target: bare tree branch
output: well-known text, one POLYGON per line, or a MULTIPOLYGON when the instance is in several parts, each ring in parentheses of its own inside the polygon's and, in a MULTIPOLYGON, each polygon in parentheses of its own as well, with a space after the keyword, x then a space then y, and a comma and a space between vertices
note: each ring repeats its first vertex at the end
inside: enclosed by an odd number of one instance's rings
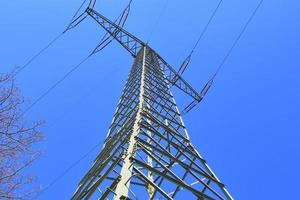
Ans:
POLYGON ((20 91, 16 86, 14 77, 16 69, 11 72, 6 74, 0 74, 0 199, 31 199, 38 190, 36 188, 29 191, 25 191, 30 183, 32 182, 32 176, 26 175, 24 171, 39 157, 40 151, 36 150, 34 146, 36 143, 42 140, 42 134, 39 130, 39 128, 44 122, 37 122, 31 123, 27 122, 21 114, 22 112, 21 107, 25 102, 20 91))

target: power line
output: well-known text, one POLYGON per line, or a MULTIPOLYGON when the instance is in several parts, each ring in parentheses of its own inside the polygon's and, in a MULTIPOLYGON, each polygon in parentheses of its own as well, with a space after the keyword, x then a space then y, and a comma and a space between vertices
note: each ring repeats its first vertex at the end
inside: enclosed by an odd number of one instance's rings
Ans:
MULTIPOLYGON (((44 98, 54 89, 83 64, 90 57, 87 57, 77 65, 74 67, 53 85, 47 90, 30 106, 22 113, 24 114, 34 107, 36 104, 44 98)), ((78 160, 75 162, 69 167, 61 174, 57 177, 44 189, 43 189, 39 195, 51 187, 67 174, 68 172, 76 166, 99 146, 101 142, 99 142, 91 149, 78 160)), ((262 0, 258 6, 253 13, 240 34, 221 63, 216 73, 218 73, 220 69, 224 64, 228 58, 232 51, 250 23, 250 22, 253 18, 261 4, 262 4, 263 0, 262 0)), ((195 45, 196 46, 197 46, 201 38, 200 38, 195 45)), ((206 31, 208 25, 206 26, 204 30, 206 31)), ((203 38, 202 34, 199 36, 203 38)), ((220 5, 220 3, 219 3, 217 9, 220 5)), ((216 11, 215 11, 213 15, 215 15, 216 11)), ((209 20, 209 24, 212 20, 209 20)))
POLYGON ((69 76, 74 72, 85 62, 91 57, 89 56, 84 59, 78 64, 75 66, 62 77, 49 88, 41 95, 26 109, 25 109, 21 115, 22 116, 28 112, 30 110, 38 103, 43 99, 53 90, 60 84, 69 76))
POLYGON ((184 115, 190 112, 194 107, 200 103, 211 87, 216 76, 224 65, 231 54, 233 50, 241 38, 243 34, 244 34, 250 23, 253 19, 261 6, 264 0, 261 0, 258 4, 253 12, 242 29, 238 36, 235 40, 231 47, 227 53, 218 67, 216 71, 212 77, 206 84, 200 93, 201 98, 200 100, 195 100, 188 104, 182 112, 184 115), (202 96, 201 94, 202 92, 204 92, 202 96))
POLYGON ((79 12, 82 8, 86 2, 88 0, 84 0, 80 6, 76 11, 71 20, 70 23, 70 25, 78 14, 79 12))
MULTIPOLYGON (((15 73, 14 72, 14 76, 16 76, 20 73, 25 69, 44 52, 52 46, 63 34, 64 33, 61 33, 58 35, 52 40, 36 54, 29 59, 22 67, 18 68, 17 69, 15 73)), ((3 83, 0 87, 1 88, 7 83, 3 83)))
MULTIPOLYGON (((44 47, 33 56, 21 67, 16 69, 16 73, 15 71, 14 76, 16 76, 24 70, 34 61, 40 56, 48 49, 58 40, 60 39, 65 32, 66 31, 62 32, 58 35, 52 40, 44 47)), ((71 20, 71 22, 72 22, 82 8, 86 2, 88 0, 84 0, 78 9, 73 16, 71 20)), ((5 81, 0 87, 1 89, 6 83, 5 81)))
POLYGON ((71 165, 59 175, 54 179, 43 189, 37 194, 36 198, 42 194, 44 192, 50 188, 54 185, 61 179, 72 169, 77 166, 80 162, 88 156, 94 151, 96 150, 96 148, 103 142, 99 142, 95 145, 86 153, 71 165))
MULTIPOLYGON (((182 63, 178 71, 178 75, 180 76, 184 73, 190 62, 192 58, 192 56, 200 41, 202 39, 206 32, 208 28, 215 16, 221 5, 223 1, 224 0, 220 0, 210 17, 204 28, 198 38, 192 49, 189 54, 182 63)), ((178 80, 173 80, 176 81, 178 80)))
MULTIPOLYGON (((85 104, 85 103, 88 97, 95 94, 95 91, 97 91, 99 87, 99 84, 95 83, 93 83, 92 87, 91 87, 82 95, 74 102, 70 102, 68 103, 72 108, 80 106, 78 105, 84 106, 81 104, 85 104)), ((55 116, 54 121, 60 121, 64 119, 67 114, 69 115, 75 111, 77 110, 75 109, 70 110, 72 111, 66 110, 62 110, 62 112, 60 112, 56 113, 56 118, 55 116)), ((114 67, 112 72, 110 72, 116 75, 117 73, 118 75, 119 69, 120 71, 119 67, 114 67)), ((58 123, 51 124, 50 122, 50 127, 53 128, 53 126, 57 125, 58 123)), ((99 80, 103 81, 103 77, 101 76, 96 79, 99 80)), ((49 129, 49 124, 48 127, 49 129)))
POLYGON ((209 26, 214 18, 220 7, 223 1, 224 0, 220 0, 213 12, 209 19, 209 20, 206 24, 200 35, 198 39, 194 45, 192 50, 191 53, 194 52, 194 51, 197 47, 199 43, 205 34, 209 26))
POLYGON ((257 12, 261 6, 264 0, 260 0, 260 1, 253 12, 252 13, 245 25, 242 29, 238 36, 235 40, 233 44, 227 53, 218 67, 214 75, 214 77, 216 76, 224 65, 227 60, 231 54, 233 50, 241 38, 251 22, 255 16, 257 12))
POLYGON ((53 45, 63 34, 64 33, 61 33, 58 35, 43 48, 35 55, 24 65, 17 71, 15 75, 16 75, 22 71, 28 66, 36 59, 45 51, 53 45))
MULTIPOLYGON (((21 115, 22 116, 28 112, 30 110, 38 103, 43 99, 53 90, 60 84, 69 76, 75 71, 85 62, 94 54, 91 54, 88 56, 75 66, 69 71, 60 79, 56 82, 49 88, 40 96, 27 108, 24 111, 21 115)), ((120 25, 123 26, 126 21, 129 14, 130 4, 131 6, 132 0, 130 0, 129 3, 125 9, 124 12, 122 12, 120 16, 121 16, 120 20, 120 25), (125 13, 127 9, 128 9, 128 12, 126 13, 125 13), (126 18, 123 18, 124 17, 126 18)), ((84 5, 85 1, 84 1, 78 10, 75 14, 74 16, 76 16, 76 13, 78 13, 82 6, 84 5)), ((99 50, 99 51, 103 50, 103 48, 99 50)))
POLYGON ((148 37, 148 41, 146 42, 150 42, 151 38, 153 35, 154 30, 157 25, 158 25, 160 20, 161 20, 161 18, 165 12, 167 7, 168 7, 169 0, 166 0, 164 5, 159 15, 154 24, 155 25, 153 25, 148 37))
MULTIPOLYGON (((101 143, 101 141, 94 146, 87 152, 81 157, 67 168, 59 175, 52 180, 38 195, 38 196, 42 193, 49 189, 65 176, 66 174, 74 168, 83 160, 97 148, 101 143)), ((94 92, 98 87, 95 83, 94 86, 86 93, 76 102, 73 104, 78 104, 84 102, 84 100, 94 92)), ((68 112, 64 112, 61 116, 60 114, 58 120, 62 120, 66 114, 68 112)), ((118 68, 117 67, 114 71, 114 72, 118 72, 118 68)), ((50 127, 53 127, 53 124, 52 125, 50 123, 50 127)), ((74 111, 73 109, 71 112, 74 111)), ((55 126, 57 123, 54 124, 55 126)))

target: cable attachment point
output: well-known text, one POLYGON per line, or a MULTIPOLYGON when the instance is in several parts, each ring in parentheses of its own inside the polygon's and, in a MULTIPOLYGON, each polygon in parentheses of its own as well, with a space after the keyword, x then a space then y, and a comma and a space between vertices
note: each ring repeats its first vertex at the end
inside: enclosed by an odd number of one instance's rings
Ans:
POLYGON ((90 8, 91 2, 89 4, 85 10, 84 8, 84 11, 80 14, 79 14, 84 6, 86 4, 87 0, 84 0, 78 9, 73 16, 70 22, 67 27, 63 33, 64 33, 74 28, 79 24, 88 16, 87 11, 86 13, 87 8, 90 8))
POLYGON ((200 103, 207 93, 211 87, 213 83, 215 76, 215 74, 205 85, 201 91, 198 96, 199 96, 199 98, 194 100, 189 104, 185 108, 181 113, 183 115, 187 114, 189 112, 199 103, 200 103))
POLYGON ((172 82, 173 86, 178 80, 180 76, 182 76, 190 62, 192 57, 193 51, 193 49, 191 52, 182 63, 175 77, 173 78, 172 82))

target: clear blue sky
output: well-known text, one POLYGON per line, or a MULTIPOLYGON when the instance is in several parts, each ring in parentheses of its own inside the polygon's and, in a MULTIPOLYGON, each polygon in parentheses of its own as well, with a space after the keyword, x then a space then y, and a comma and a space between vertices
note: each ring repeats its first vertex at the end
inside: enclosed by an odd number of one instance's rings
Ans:
MULTIPOLYGON (((299 11, 300 3, 295 0, 265 0, 264 3, 218 77, 206 98, 199 106, 184 118, 193 143, 236 199, 296 199, 298 195, 300 159, 299 131, 300 119, 299 109, 300 83, 299 75, 300 41, 299 11)), ((33 120, 44 119, 48 122, 43 128, 45 139, 39 146, 45 150, 44 154, 27 172, 37 175, 36 185, 46 186, 100 141, 104 140, 113 114, 133 60, 128 53, 115 42, 102 52, 93 57, 28 113, 27 117, 33 120)), ((135 1, 126 28, 145 41, 150 40, 150 45, 176 68, 188 53, 218 2, 205 0, 169 1, 165 10, 161 12, 167 0, 135 1)), ((17 65, 21 65, 64 29, 74 12, 80 6, 80 1, 43 0, 39 1, 0 1, 0 66, 1 72, 6 71, 17 65)), ((82 25, 68 33, 16 78, 26 98, 33 101, 73 66, 86 56, 96 45, 105 32, 91 20, 87 20, 82 25)), ((224 2, 195 53, 192 62, 185 75, 186 79, 199 90, 214 71, 258 2, 258 0, 237 1, 229 0, 224 2)), ((69 199, 81 178, 87 171, 102 145, 101 145, 38 198, 44 200, 69 199)), ((97 10, 113 20, 125 5, 127 0, 102 0, 97 3, 97 10)), ((174 91, 181 109, 187 100, 182 93, 174 91)))

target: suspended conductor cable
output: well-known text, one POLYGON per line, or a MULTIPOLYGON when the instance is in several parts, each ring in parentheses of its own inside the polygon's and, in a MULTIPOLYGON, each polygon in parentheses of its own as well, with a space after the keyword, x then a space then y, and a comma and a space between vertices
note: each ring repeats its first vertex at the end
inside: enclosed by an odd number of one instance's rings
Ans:
POLYGON ((25 109, 21 115, 22 116, 28 112, 30 110, 43 99, 53 90, 60 84, 69 76, 74 72, 84 63, 91 57, 89 56, 84 59, 78 64, 75 66, 62 77, 57 81, 41 95, 27 108, 25 109))
POLYGON ((198 39, 194 45, 191 51, 191 55, 194 52, 198 45, 201 40, 205 34, 209 26, 213 20, 221 5, 223 1, 224 0, 220 0, 218 4, 214 10, 208 21, 205 26, 200 35, 198 39))
POLYGON ((175 84, 179 77, 179 76, 183 75, 183 74, 188 66, 191 60, 193 54, 199 43, 205 34, 209 26, 213 20, 221 5, 223 1, 224 0, 220 0, 210 17, 204 28, 200 34, 197 40, 189 54, 182 63, 177 73, 177 75, 174 79, 173 82, 173 84, 175 84))
POLYGON ((224 65, 231 54, 233 50, 241 38, 251 22, 255 16, 257 12, 261 6, 264 0, 260 0, 260 1, 253 12, 243 28, 236 39, 231 47, 221 62, 216 71, 213 77, 215 77, 220 71, 224 65))
MULTIPOLYGON (((63 32, 58 35, 52 40, 44 47, 33 56, 22 66, 16 69, 14 76, 16 76, 20 73, 26 68, 41 55, 48 49, 58 40, 60 39, 65 32, 64 30, 63 32)), ((75 13, 70 23, 72 23, 72 22, 82 8, 86 2, 88 0, 84 0, 82 4, 81 4, 79 8, 75 13)), ((5 81, 4 83, 0 85, 0 89, 1 88, 7 83, 5 81)))
POLYGON ((166 9, 168 6, 169 0, 166 0, 164 5, 158 17, 155 22, 155 23, 152 28, 149 34, 147 43, 150 42, 152 36, 155 28, 159 23, 159 22, 161 19, 161 18, 166 10, 166 9))
POLYGON ((86 2, 88 0, 84 0, 80 6, 76 11, 71 20, 70 23, 70 25, 78 14, 79 12, 82 8, 86 2))
MULTIPOLYGON (((60 84, 69 76, 74 72, 84 63, 93 55, 91 54, 84 59, 78 64, 75 66, 69 71, 60 79, 56 82, 49 88, 40 96, 27 108, 22 112, 20 116, 22 116, 28 112, 30 110, 43 99, 53 90, 60 84)), ((130 7, 132 0, 130 0, 128 7, 130 7)), ((80 7, 82 7, 84 5, 85 1, 84 1, 80 7)), ((127 17, 126 15, 125 20, 126 22, 127 17)), ((63 32, 61 35, 64 34, 63 32)), ((77 12, 79 12, 78 10, 77 12)), ((79 9, 80 11, 80 8, 79 9)))
POLYGON ((97 144, 93 146, 90 150, 81 157, 67 168, 59 175, 55 178, 43 189, 38 193, 36 197, 40 196, 41 194, 50 188, 54 185, 61 179, 71 170, 75 167, 83 160, 87 157, 93 152, 97 149, 96 148, 103 142, 98 142, 97 144))
MULTIPOLYGON (((47 190, 54 185, 60 180, 69 172, 74 168, 84 159, 90 154, 94 151, 96 150, 96 149, 102 142, 100 141, 88 151, 81 157, 76 161, 73 163, 67 168, 59 175, 55 178, 43 189, 41 191, 38 195, 39 197, 39 195, 47 190)), ((84 102, 84 101, 87 97, 88 96, 92 94, 97 87, 96 83, 95 85, 94 83, 94 87, 93 87, 85 94, 80 98, 78 102, 74 103, 76 104, 84 102)), ((63 119, 66 112, 64 112, 63 115, 60 115, 58 120, 62 120, 63 119)), ((118 69, 116 69, 112 72, 114 72, 118 71, 118 69)), ((52 126, 50 123, 50 127, 53 127, 53 123, 52 126)))
MULTIPOLYGON (((36 54, 27 61, 27 63, 26 63, 21 67, 17 68, 15 74, 14 72, 14 76, 18 75, 20 73, 26 68, 35 60, 44 52, 52 46, 63 34, 64 33, 61 33, 58 35, 43 48, 36 54)), ((5 81, 0 87, 1 88, 5 85, 5 81)))
POLYGON ((78 15, 80 11, 86 2, 88 0, 84 0, 80 6, 76 11, 72 18, 71 18, 70 22, 67 27, 64 31, 63 33, 64 33, 74 28, 79 24, 85 19, 86 19, 87 15, 87 13, 85 9, 84 12, 79 15, 78 15))
MULTIPOLYGON (((20 68, 16 71, 15 75, 19 74, 22 71, 28 66, 41 55, 41 54, 52 46, 64 33, 65 32, 62 32, 51 41, 43 48, 36 54, 32 57, 31 58, 31 59, 20 68)), ((70 23, 72 22, 82 8, 84 4, 85 4, 87 0, 84 0, 82 4, 81 4, 79 8, 75 13, 72 18, 71 22, 70 23)))
POLYGON ((35 55, 24 65, 20 68, 19 69, 16 73, 15 75, 16 75, 22 71, 27 67, 35 60, 44 52, 52 46, 63 34, 64 33, 61 33, 57 36, 51 41, 43 48, 35 55))
POLYGON ((199 95, 202 98, 193 101, 182 111, 182 115, 184 115, 191 111, 204 97, 207 93, 208 91, 211 87, 215 78, 225 64, 227 60, 231 54, 233 50, 245 32, 251 22, 255 16, 257 12, 261 6, 264 0, 260 0, 260 1, 244 26, 232 45, 223 59, 218 67, 216 71, 212 77, 206 84, 202 90, 199 95))

